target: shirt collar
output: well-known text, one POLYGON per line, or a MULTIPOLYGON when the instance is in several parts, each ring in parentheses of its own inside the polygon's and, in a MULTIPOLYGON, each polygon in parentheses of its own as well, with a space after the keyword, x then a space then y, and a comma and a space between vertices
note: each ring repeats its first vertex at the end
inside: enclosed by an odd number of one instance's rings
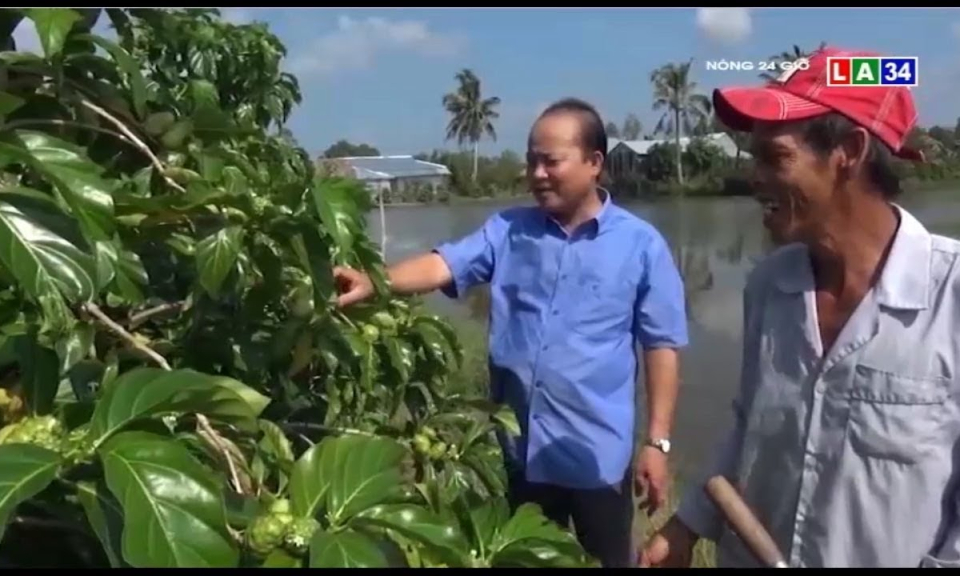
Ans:
MULTIPOLYGON (((913 310, 926 309, 929 305, 930 259, 932 248, 932 238, 926 228, 910 213, 895 203, 894 206, 900 216, 900 223, 875 291, 879 303, 890 308, 913 310)), ((786 262, 777 273, 776 285, 782 292, 795 293, 814 289, 814 279, 808 251, 805 246, 800 246, 796 252, 799 262, 786 262)))
MULTIPOLYGON (((583 222, 572 234, 582 233, 587 225, 594 225, 594 230, 598 233, 602 226, 605 226, 610 220, 611 214, 612 198, 610 192, 602 186, 598 186, 597 189, 602 201, 599 211, 591 218, 583 222)), ((563 228, 557 221, 547 214, 544 214, 545 218, 562 230, 563 228)))

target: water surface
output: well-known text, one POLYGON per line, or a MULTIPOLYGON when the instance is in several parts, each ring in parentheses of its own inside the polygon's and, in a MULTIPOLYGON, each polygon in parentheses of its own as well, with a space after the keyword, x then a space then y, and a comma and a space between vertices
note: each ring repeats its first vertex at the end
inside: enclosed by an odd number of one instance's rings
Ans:
MULTIPOLYGON (((677 412, 674 436, 675 464, 681 472, 689 472, 709 451, 730 420, 730 403, 739 375, 742 297, 741 293, 747 273, 768 248, 760 221, 760 209, 750 198, 706 198, 625 204, 625 208, 652 223, 667 239, 684 276, 688 297, 690 345, 684 353, 682 363, 682 388, 677 412)), ((470 233, 493 213, 510 205, 506 203, 474 203, 461 205, 386 208, 387 245, 386 258, 390 262, 430 249, 438 243, 470 233)), ((908 194, 901 203, 933 232, 960 238, 960 190, 943 190, 908 194)), ((470 317, 466 304, 434 294, 427 299, 439 312, 470 317)), ((369 216, 372 238, 380 239, 380 220, 376 209, 369 216)))

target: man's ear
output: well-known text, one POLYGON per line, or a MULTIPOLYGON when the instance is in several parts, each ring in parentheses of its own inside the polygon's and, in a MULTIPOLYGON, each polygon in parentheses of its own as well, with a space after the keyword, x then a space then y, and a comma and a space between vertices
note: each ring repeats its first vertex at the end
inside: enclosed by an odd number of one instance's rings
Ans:
POLYGON ((594 166, 596 170, 598 176, 603 171, 605 159, 605 155, 597 150, 592 153, 592 158, 591 162, 594 166))
POLYGON ((842 168, 851 173, 851 174, 856 172, 865 165, 867 158, 872 135, 865 129, 861 127, 856 127, 844 138, 841 147, 843 155, 842 164, 842 168))

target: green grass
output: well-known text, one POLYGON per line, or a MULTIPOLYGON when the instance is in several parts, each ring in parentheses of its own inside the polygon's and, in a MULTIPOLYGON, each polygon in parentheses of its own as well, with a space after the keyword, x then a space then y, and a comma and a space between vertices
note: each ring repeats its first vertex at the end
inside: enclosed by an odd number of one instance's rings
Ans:
MULTIPOLYGON (((453 392, 474 395, 485 395, 488 387, 487 343, 487 329, 483 318, 483 294, 472 295, 471 306, 474 310, 474 319, 446 317, 456 331, 464 352, 464 361, 450 381, 453 392)), ((651 517, 638 509, 634 523, 634 537, 638 551, 649 538, 659 529, 676 510, 683 488, 679 478, 674 477, 671 484, 667 505, 651 517)), ((705 568, 716 567, 714 542, 702 540, 695 546, 692 567, 705 568)))

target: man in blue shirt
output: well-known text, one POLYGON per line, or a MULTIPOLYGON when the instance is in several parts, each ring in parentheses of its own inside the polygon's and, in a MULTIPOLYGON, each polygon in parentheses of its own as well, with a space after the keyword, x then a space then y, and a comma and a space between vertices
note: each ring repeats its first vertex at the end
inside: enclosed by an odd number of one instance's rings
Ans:
MULTIPOLYGON (((393 291, 406 295, 440 289, 450 297, 462 296, 467 288, 486 282, 491 288, 489 356, 491 398, 510 405, 517 414, 523 434, 517 438, 502 436, 511 503, 538 502, 548 517, 566 527, 572 518, 580 544, 606 567, 629 567, 633 562, 631 540, 633 517, 633 480, 646 494, 645 506, 652 511, 664 503, 668 482, 667 456, 678 385, 678 348, 687 344, 684 286, 665 240, 653 226, 613 204, 608 193, 598 186, 608 142, 601 119, 590 105, 571 98, 552 105, 538 118, 530 133, 527 157, 529 186, 538 206, 507 209, 492 216, 475 233, 390 267, 388 274, 393 291), (648 414, 644 445, 634 465, 637 344, 643 347, 648 414)), ((374 291, 370 279, 358 271, 340 268, 334 271, 341 289, 340 304, 345 306, 369 297, 374 291)))

